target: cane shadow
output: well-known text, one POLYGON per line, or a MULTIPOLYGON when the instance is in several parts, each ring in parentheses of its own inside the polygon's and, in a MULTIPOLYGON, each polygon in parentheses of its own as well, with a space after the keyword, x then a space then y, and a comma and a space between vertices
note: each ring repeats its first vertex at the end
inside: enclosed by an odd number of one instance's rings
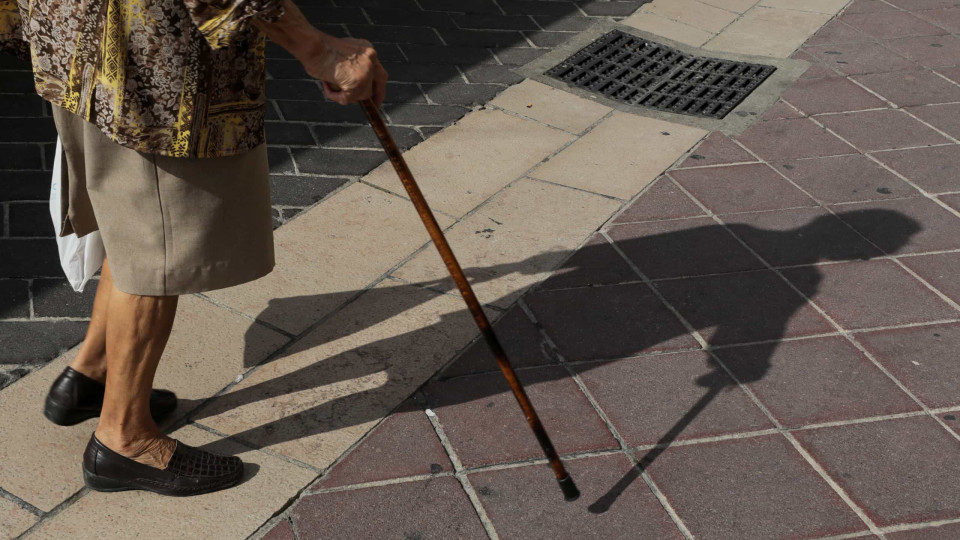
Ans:
MULTIPOLYGON (((296 356, 318 346, 328 348, 321 360, 228 393, 194 414, 193 420, 228 414, 234 409, 269 399, 296 400, 295 394, 335 384, 371 378, 380 385, 313 404, 300 402, 295 413, 232 434, 255 447, 272 446, 321 433, 375 422, 396 408, 474 336, 472 317, 463 309, 443 314, 424 325, 418 307, 438 296, 423 287, 449 292, 456 291, 449 278, 436 281, 372 288, 342 310, 351 317, 331 318, 271 362, 306 362, 310 355, 296 356), (411 317, 410 330, 377 340, 378 324, 399 317, 411 317), (391 361, 401 352, 404 362, 391 361)), ((796 293, 769 271, 751 266, 724 276, 766 275, 764 279, 727 280, 707 278, 678 302, 687 304, 680 312, 713 345, 760 342, 748 372, 736 374, 741 384, 762 380, 770 366, 770 359, 792 318, 817 294, 821 273, 815 263, 827 261, 859 261, 897 252, 921 227, 915 220, 893 211, 865 210, 838 214, 846 222, 881 224, 886 234, 867 243, 838 219, 827 214, 791 230, 767 230, 743 224, 710 225, 616 241, 616 246, 642 270, 669 267, 672 260, 705 260, 703 250, 710 250, 709 259, 738 257, 728 243, 717 240, 734 234, 759 251, 788 258, 791 281, 802 295, 796 293)), ((722 391, 738 385, 722 367, 710 359, 703 375, 694 382, 705 392, 628 474, 589 508, 594 512, 604 512, 642 472, 698 417, 722 391)), ((662 315, 617 312, 616 317, 635 316, 642 331, 623 337, 629 348, 620 348, 614 357, 598 351, 596 357, 576 360, 607 360, 641 353, 673 339, 689 335, 685 327, 660 304, 662 315)), ((592 287, 598 261, 609 261, 609 245, 589 243, 570 258, 557 275, 581 284, 586 295, 610 287, 592 287)), ((588 301, 581 306, 564 306, 581 324, 563 328, 565 336, 550 334, 563 353, 564 343, 572 339, 617 341, 589 325, 610 316, 604 303, 588 301)), ((509 264, 470 268, 466 271, 474 285, 513 274, 529 274, 534 269, 554 268, 568 253, 552 252, 509 264)), ((359 296, 361 291, 274 300, 260 316, 267 320, 284 314, 290 305, 345 303, 359 296)), ((442 392, 442 396, 430 395, 430 406, 437 408, 491 397, 507 390, 478 385, 463 392, 442 392)), ((564 377, 563 370, 534 369, 521 371, 524 384, 534 384, 564 377)), ((652 296, 646 284, 619 285, 624 295, 652 296)), ((653 283, 662 292, 681 280, 669 279, 653 283)), ((588 370, 605 362, 578 363, 578 371, 588 370)), ((248 333, 249 361, 254 360, 252 341, 254 333, 248 333)), ((531 303, 538 318, 559 316, 541 311, 531 303)), ((523 359, 510 359, 516 364, 529 364, 523 359)), ((491 358, 486 367, 497 369, 491 358)))

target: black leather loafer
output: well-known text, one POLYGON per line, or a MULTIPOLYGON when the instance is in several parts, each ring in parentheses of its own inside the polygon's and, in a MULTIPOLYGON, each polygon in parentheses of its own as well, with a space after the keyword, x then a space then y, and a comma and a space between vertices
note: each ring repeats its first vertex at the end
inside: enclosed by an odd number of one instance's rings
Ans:
MULTIPOLYGON (((44 414, 49 420, 58 425, 65 426, 75 425, 88 419, 100 416, 106 387, 101 383, 67 367, 53 383, 45 401, 44 414)), ((177 398, 174 393, 166 390, 152 390, 150 401, 151 414, 155 420, 159 420, 174 410, 177 405, 177 398)))
POLYGON ((142 464, 119 454, 103 445, 94 435, 90 439, 83 457, 83 477, 86 486, 93 490, 108 492, 135 490, 145 490, 168 496, 190 496, 217 491, 234 486, 241 481, 244 469, 242 461, 237 457, 221 456, 194 448, 177 441, 176 449, 166 468, 162 470, 142 464))

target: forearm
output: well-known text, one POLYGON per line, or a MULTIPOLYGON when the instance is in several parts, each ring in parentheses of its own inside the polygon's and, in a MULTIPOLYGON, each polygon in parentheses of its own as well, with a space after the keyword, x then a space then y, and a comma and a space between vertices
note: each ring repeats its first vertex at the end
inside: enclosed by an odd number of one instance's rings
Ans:
POLYGON ((325 34, 316 28, 310 23, 292 0, 283 0, 284 15, 275 22, 268 22, 261 20, 255 20, 254 24, 272 40, 303 62, 308 59, 322 57, 327 47, 326 43, 325 34))

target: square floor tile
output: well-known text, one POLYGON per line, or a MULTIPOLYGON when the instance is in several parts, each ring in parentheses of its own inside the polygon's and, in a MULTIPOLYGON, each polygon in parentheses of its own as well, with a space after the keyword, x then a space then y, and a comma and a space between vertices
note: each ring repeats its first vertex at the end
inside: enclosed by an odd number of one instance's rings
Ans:
POLYGON ((960 83, 960 67, 942 67, 936 69, 936 72, 950 80, 955 83, 960 83))
POLYGON ((744 162, 753 162, 757 160, 722 132, 714 131, 709 134, 693 151, 689 157, 681 164, 680 168, 744 162))
POLYGON ((855 13, 866 13, 880 11, 896 10, 897 8, 882 0, 855 0, 848 5, 844 11, 844 13, 850 14, 855 13))
POLYGON ((894 72, 879 73, 855 76, 855 80, 900 107, 956 102, 960 100, 960 87, 930 71, 920 70, 906 70, 894 72))
POLYGON ((901 111, 893 110, 880 110, 849 113, 819 117, 818 121, 864 152, 891 149, 924 146, 934 144, 943 144, 951 142, 932 129, 901 111))
POLYGON ((916 68, 916 63, 876 42, 861 42, 857 43, 839 43, 809 47, 804 50, 821 60, 827 65, 847 75, 851 75, 895 71, 916 68))
POLYGON ((927 192, 934 194, 960 191, 960 178, 956 175, 960 167, 960 145, 941 146, 910 149, 875 153, 874 157, 927 192))
POLYGON ((559 269, 539 286, 539 290, 596 286, 635 281, 639 281, 640 277, 632 270, 620 254, 612 247, 604 236, 600 234, 596 234, 583 246, 576 251, 559 269))
POLYGON ((952 523, 945 525, 921 528, 893 533, 888 533, 885 535, 888 540, 954 540, 960 537, 960 523, 952 523))
POLYGON ((914 36, 927 36, 944 34, 946 31, 908 12, 900 11, 880 11, 882 12, 851 14, 844 14, 840 18, 843 22, 864 33, 878 39, 890 39, 914 36))
POLYGON ((554 540, 562 538, 586 538, 608 539, 640 536, 667 540, 684 538, 643 480, 637 476, 631 463, 623 454, 572 460, 564 463, 581 492, 581 498, 575 502, 563 502, 552 472, 545 464, 481 472, 468 476, 501 539, 554 540), (596 511, 596 501, 609 499, 609 490, 624 478, 633 479, 618 495, 606 511, 596 511))
POLYGON ((698 343, 687 333, 685 328, 645 284, 629 284, 593 288, 535 292, 529 295, 527 301, 539 321, 567 360, 584 360, 618 358, 643 353, 698 348, 698 343))
POLYGON ((795 436, 827 472, 874 521, 880 526, 960 517, 960 442, 928 416, 915 417, 795 432, 795 436))
POLYGON ((710 168, 671 171, 670 175, 704 205, 716 214, 769 210, 817 205, 817 203, 778 174, 766 164, 749 164, 710 168))
POLYGON ((651 279, 693 276, 750 270, 762 268, 762 263, 748 251, 723 227, 710 218, 695 218, 691 219, 617 225, 610 228, 608 233, 617 246, 625 253, 642 273, 651 279))
POLYGON ((703 334, 709 343, 715 345, 745 343, 832 332, 834 328, 778 276, 771 271, 762 271, 737 274, 656 282, 656 286, 681 315, 703 334))
POLYGON ((929 199, 922 197, 834 206, 833 210, 845 221, 888 254, 917 253, 955 249, 960 248, 960 218, 929 199))
POLYGON ((956 311, 916 279, 892 261, 881 260, 788 269, 782 272, 796 286, 807 293, 830 316, 845 329, 857 329, 925 322, 948 319, 957 316, 956 311))
POLYGON ((886 41, 884 45, 896 52, 929 68, 951 67, 960 64, 960 38, 947 34, 948 35, 909 37, 886 41))
POLYGON ((641 222, 701 216, 705 215, 704 211, 691 199, 669 178, 665 176, 655 181, 637 200, 630 204, 622 214, 615 219, 613 223, 641 222))
POLYGON ((774 416, 787 428, 819 423, 915 411, 921 410, 919 406, 864 355, 845 338, 838 336, 750 346, 719 349, 717 353, 721 360, 739 380, 747 385, 774 416))
POLYGON ((706 352, 699 351, 619 360, 611 362, 577 364, 576 369, 585 385, 614 426, 630 446, 641 446, 668 443, 674 441, 769 429, 775 427, 765 415, 706 352), (725 387, 721 392, 710 391, 715 387, 725 387))
POLYGON ((946 204, 951 208, 955 210, 960 211, 960 193, 956 194, 942 195, 938 197, 939 200, 946 204))
POLYGON ((290 513, 300 540, 318 540, 322 538, 383 538, 386 531, 402 539, 484 539, 488 537, 469 499, 456 479, 449 477, 415 482, 411 482, 354 490, 308 495, 296 503, 290 513))
POLYGON ((431 424, 423 410, 409 406, 387 418, 339 463, 321 478, 315 487, 326 488, 449 471, 453 468, 431 424))
POLYGON ((914 11, 913 15, 942 28, 952 33, 960 32, 960 8, 954 7, 944 7, 944 8, 914 11))
POLYGON ((960 404, 960 364, 956 360, 956 353, 960 344, 960 324, 947 324, 888 330, 856 334, 856 338, 872 355, 922 402, 931 408, 952 407, 960 404))
POLYGON ((960 137, 960 103, 942 104, 936 105, 912 107, 905 110, 916 116, 925 122, 955 138, 960 137))
POLYGON ((780 160, 770 163, 776 168, 819 201, 828 204, 844 202, 856 202, 919 195, 918 191, 892 173, 865 156, 857 155, 798 160, 780 160))
POLYGON ((700 539, 769 538, 816 538, 865 530, 866 526, 842 501, 828 485, 781 435, 759 437, 680 447, 669 449, 649 467, 650 475, 695 537, 700 539))
POLYGON ((818 208, 808 208, 726 216, 725 220, 731 231, 772 266, 787 266, 817 263, 826 260, 842 260, 865 259, 883 254, 841 221, 825 210, 818 208))
MULTIPOLYGON (((514 367, 526 367, 553 364, 559 361, 534 324, 520 307, 516 306, 493 325, 494 331, 508 358, 514 367)), ((481 337, 470 345, 464 353, 442 372, 442 377, 447 378, 466 374, 499 371, 499 367, 485 339, 481 337)))
MULTIPOLYGON (((761 122, 766 122, 775 120, 803 118, 803 116, 799 111, 782 100, 779 100, 766 111, 761 118, 761 122)), ((817 75, 820 69, 828 69, 823 66, 814 65, 809 68, 805 74, 817 75)), ((813 78, 824 78, 822 77, 810 77, 813 78)))
MULTIPOLYGON (((543 457, 543 453, 505 379, 500 373, 489 373, 430 383, 425 389, 428 399, 451 445, 465 467, 475 466, 543 457)), ((556 448, 561 454, 614 448, 618 445, 608 429, 564 367, 544 367, 519 370, 518 375, 556 448)))
POLYGON ((758 123, 751 127, 739 137, 740 142, 766 160, 839 155, 856 153, 856 150, 834 135, 820 127, 808 119, 785 119, 758 123))
POLYGON ((895 7, 911 11, 921 11, 955 6, 957 0, 886 0, 895 7))
POLYGON ((845 78, 835 77, 798 81, 788 90, 783 95, 783 99, 808 115, 870 109, 886 107, 887 103, 845 78))
POLYGON ((809 38, 804 46, 812 46, 836 43, 851 43, 868 41, 872 41, 871 37, 847 24, 839 18, 835 18, 824 26, 814 35, 809 38))

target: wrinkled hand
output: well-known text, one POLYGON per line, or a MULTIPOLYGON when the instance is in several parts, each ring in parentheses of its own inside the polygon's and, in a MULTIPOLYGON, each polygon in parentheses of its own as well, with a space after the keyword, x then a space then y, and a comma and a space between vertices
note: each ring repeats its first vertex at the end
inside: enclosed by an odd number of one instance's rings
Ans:
POLYGON ((302 60, 307 73, 322 81, 326 98, 342 105, 357 103, 371 98, 377 107, 381 106, 385 97, 388 74, 380 63, 376 52, 371 43, 365 40, 349 38, 340 38, 324 35, 324 46, 321 52, 302 60))

